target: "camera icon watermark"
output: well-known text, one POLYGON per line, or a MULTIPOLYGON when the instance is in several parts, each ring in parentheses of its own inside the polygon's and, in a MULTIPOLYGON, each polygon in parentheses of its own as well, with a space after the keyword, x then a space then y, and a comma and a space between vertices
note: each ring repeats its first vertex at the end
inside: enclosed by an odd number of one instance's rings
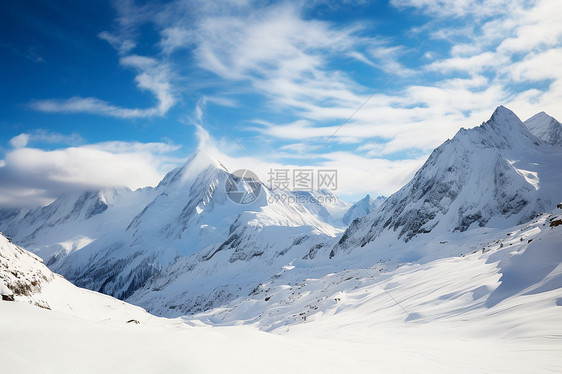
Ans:
POLYGON ((230 200, 237 204, 244 205, 253 203, 259 196, 262 189, 262 185, 255 173, 247 169, 240 169, 229 174, 225 184, 226 193, 230 200))

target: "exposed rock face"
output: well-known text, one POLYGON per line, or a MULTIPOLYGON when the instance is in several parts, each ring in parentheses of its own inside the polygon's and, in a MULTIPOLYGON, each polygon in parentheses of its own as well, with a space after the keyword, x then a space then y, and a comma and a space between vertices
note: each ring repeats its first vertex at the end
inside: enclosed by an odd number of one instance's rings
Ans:
POLYGON ((0 233, 0 294, 3 301, 14 301, 16 296, 31 296, 40 291, 43 284, 53 279, 54 275, 42 262, 40 258, 15 245, 0 233))

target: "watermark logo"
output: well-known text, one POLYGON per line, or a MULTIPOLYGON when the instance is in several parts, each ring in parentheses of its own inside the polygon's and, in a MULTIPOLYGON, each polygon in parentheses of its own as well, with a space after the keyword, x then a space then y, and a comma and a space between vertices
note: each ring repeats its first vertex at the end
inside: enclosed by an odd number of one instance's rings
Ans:
MULTIPOLYGON (((294 169, 270 169, 268 173, 268 187, 271 191, 269 198, 269 202, 289 203, 298 203, 302 204, 311 203, 327 203, 336 202, 335 196, 328 194, 313 195, 306 193, 309 192, 325 190, 334 191, 338 188, 337 175, 337 170, 333 169, 324 169, 296 168, 294 169)), ((263 187, 256 174, 247 169, 240 169, 230 174, 225 184, 226 193, 230 200, 237 204, 244 205, 253 203, 259 196, 263 187)))
POLYGON ((297 168, 295 169, 270 169, 268 173, 268 185, 271 190, 296 191, 307 191, 311 192, 315 190, 320 190, 324 189, 332 191, 337 190, 337 169, 320 169, 316 170, 312 169, 297 168))
POLYGON ((238 204, 245 205, 253 203, 259 196, 262 190, 262 186, 256 174, 249 170, 245 169, 239 169, 230 174, 225 184, 226 192, 231 201, 238 204))
POLYGON ((268 173, 268 186, 271 191, 268 201, 287 204, 315 204, 336 203, 338 199, 334 196, 329 194, 323 194, 313 195, 306 192, 310 192, 324 190, 335 191, 338 186, 336 169, 324 169, 296 168, 294 169, 270 169, 268 173))
POLYGON ((272 193, 268 199, 268 203, 295 204, 295 203, 302 204, 332 204, 338 202, 338 198, 333 195, 321 195, 315 196, 308 194, 300 192, 293 193, 282 191, 272 193))

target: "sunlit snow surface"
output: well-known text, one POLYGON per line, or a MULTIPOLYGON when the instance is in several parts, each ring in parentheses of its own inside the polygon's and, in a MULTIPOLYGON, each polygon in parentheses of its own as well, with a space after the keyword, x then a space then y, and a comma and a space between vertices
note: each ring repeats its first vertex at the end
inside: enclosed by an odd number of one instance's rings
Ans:
MULTIPOLYGON (((182 372, 199 373, 222 372, 329 372, 432 372, 500 373, 559 372, 562 368, 562 250, 562 226, 550 227, 550 222, 562 219, 562 212, 557 210, 551 215, 545 215, 531 223, 506 231, 494 233, 495 239, 482 244, 477 237, 462 243, 430 244, 438 246, 454 246, 461 250, 473 250, 462 255, 415 264, 379 265, 363 269, 347 270, 296 283, 298 266, 286 266, 281 273, 250 297, 233 302, 231 306, 180 319, 166 319, 151 316, 141 309, 104 295, 76 288, 58 276, 43 283, 41 292, 30 297, 21 297, 18 302, 0 302, 0 365, 4 372, 182 372), (27 303, 41 298, 52 310, 47 310, 27 303), (126 322, 135 318, 140 324, 126 322)), ((6 254, 11 245, 1 237, 2 254, 6 254)), ((25 262, 38 261, 30 256, 25 262)))

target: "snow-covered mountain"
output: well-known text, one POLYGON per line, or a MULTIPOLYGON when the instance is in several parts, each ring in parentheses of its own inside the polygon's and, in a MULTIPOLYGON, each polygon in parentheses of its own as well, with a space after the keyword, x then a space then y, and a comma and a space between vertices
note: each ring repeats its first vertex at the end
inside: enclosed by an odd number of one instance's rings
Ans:
POLYGON ((54 265, 69 253, 79 250, 100 238, 123 232, 138 211, 139 207, 146 205, 155 194, 154 189, 150 188, 140 189, 134 192, 127 188, 110 188, 101 190, 65 194, 48 206, 35 209, 8 209, 0 210, 0 225, 3 231, 15 239, 18 244, 31 250, 45 260, 49 266, 54 265))
POLYGON ((483 126, 460 132, 435 150, 410 183, 375 208, 369 195, 350 208, 326 191, 295 194, 264 189, 255 202, 241 206, 229 200, 225 187, 231 176, 225 167, 202 152, 194 153, 183 166, 170 172, 157 187, 138 190, 114 189, 65 195, 47 207, 33 210, 5 210, 0 213, 0 226, 18 243, 25 243, 76 284, 119 296, 160 315, 184 317, 172 320, 152 316, 144 310, 109 296, 77 287, 51 271, 36 257, 0 234, 0 367, 10 372, 110 372, 118 361, 126 372, 151 372, 220 371, 227 365, 232 372, 281 372, 292 371, 329 372, 440 372, 445 367, 460 372, 557 372, 561 366, 561 337, 562 239, 562 147, 548 138, 534 136, 512 112, 500 106, 483 126), (338 226, 345 213, 360 215, 370 209, 366 217, 354 219, 344 235, 338 226), (290 204, 273 197, 277 192, 289 195, 290 204))
MULTIPOLYGON (((333 259, 339 252, 360 251, 377 254, 368 259, 372 262, 393 260, 395 264, 424 257, 411 246, 396 255, 395 245, 423 237, 424 245, 445 233, 461 233, 474 228, 503 229, 525 222, 546 211, 562 198, 562 149, 559 145, 536 138, 509 109, 498 107, 488 122, 469 130, 461 129, 454 138, 437 148, 409 183, 378 206, 383 198, 371 199, 369 195, 350 208, 328 191, 302 192, 269 191, 264 185, 256 201, 246 205, 237 204, 229 199, 225 186, 231 175, 224 166, 201 151, 195 152, 184 165, 168 173, 157 187, 133 191, 124 188, 65 195, 46 207, 33 210, 5 210, 0 213, 0 229, 44 259, 51 269, 58 272, 77 285, 125 299, 160 315, 175 316, 211 309, 243 296, 259 292, 261 285, 297 266, 324 274, 356 266, 358 261, 344 261, 343 256, 333 259), (343 219, 351 223, 341 238, 343 219)), ((435 254, 445 248, 431 247, 435 254)), ((432 259, 447 255, 441 252, 432 259)))
POLYGON ((383 196, 379 196, 374 199, 368 194, 365 197, 355 203, 350 207, 342 218, 342 222, 347 226, 356 219, 364 217, 372 212, 381 205, 387 198, 383 196))
MULTIPOLYGON (((452 138, 434 150, 423 166, 408 184, 391 196, 374 212, 360 220, 353 222, 330 254, 334 255, 339 251, 362 247, 379 247, 397 240, 408 241, 419 235, 460 232, 477 227, 492 227, 507 228, 525 222, 546 211, 554 204, 562 199, 562 147, 542 141, 530 132, 516 115, 507 108, 501 106, 496 109, 491 118, 480 126, 468 130, 462 129, 452 138)), ((539 115, 533 122, 538 123, 545 116, 539 115)))
POLYGON ((264 187, 256 201, 246 205, 236 204, 228 198, 225 186, 230 174, 223 165, 200 150, 191 156, 184 165, 168 173, 157 187, 138 190, 116 189, 63 196, 47 207, 29 211, 4 211, 0 224, 3 230, 45 260, 49 266, 79 286, 133 301, 152 310, 181 314, 193 309, 207 308, 251 291, 265 278, 269 277, 296 258, 313 259, 319 250, 329 248, 334 237, 344 230, 334 226, 347 206, 329 192, 282 192, 291 195, 290 201, 272 198, 272 192, 264 187))
POLYGON ((554 145, 562 145, 562 124, 555 119, 544 112, 540 112, 527 120, 524 123, 531 133, 541 140, 554 145))

